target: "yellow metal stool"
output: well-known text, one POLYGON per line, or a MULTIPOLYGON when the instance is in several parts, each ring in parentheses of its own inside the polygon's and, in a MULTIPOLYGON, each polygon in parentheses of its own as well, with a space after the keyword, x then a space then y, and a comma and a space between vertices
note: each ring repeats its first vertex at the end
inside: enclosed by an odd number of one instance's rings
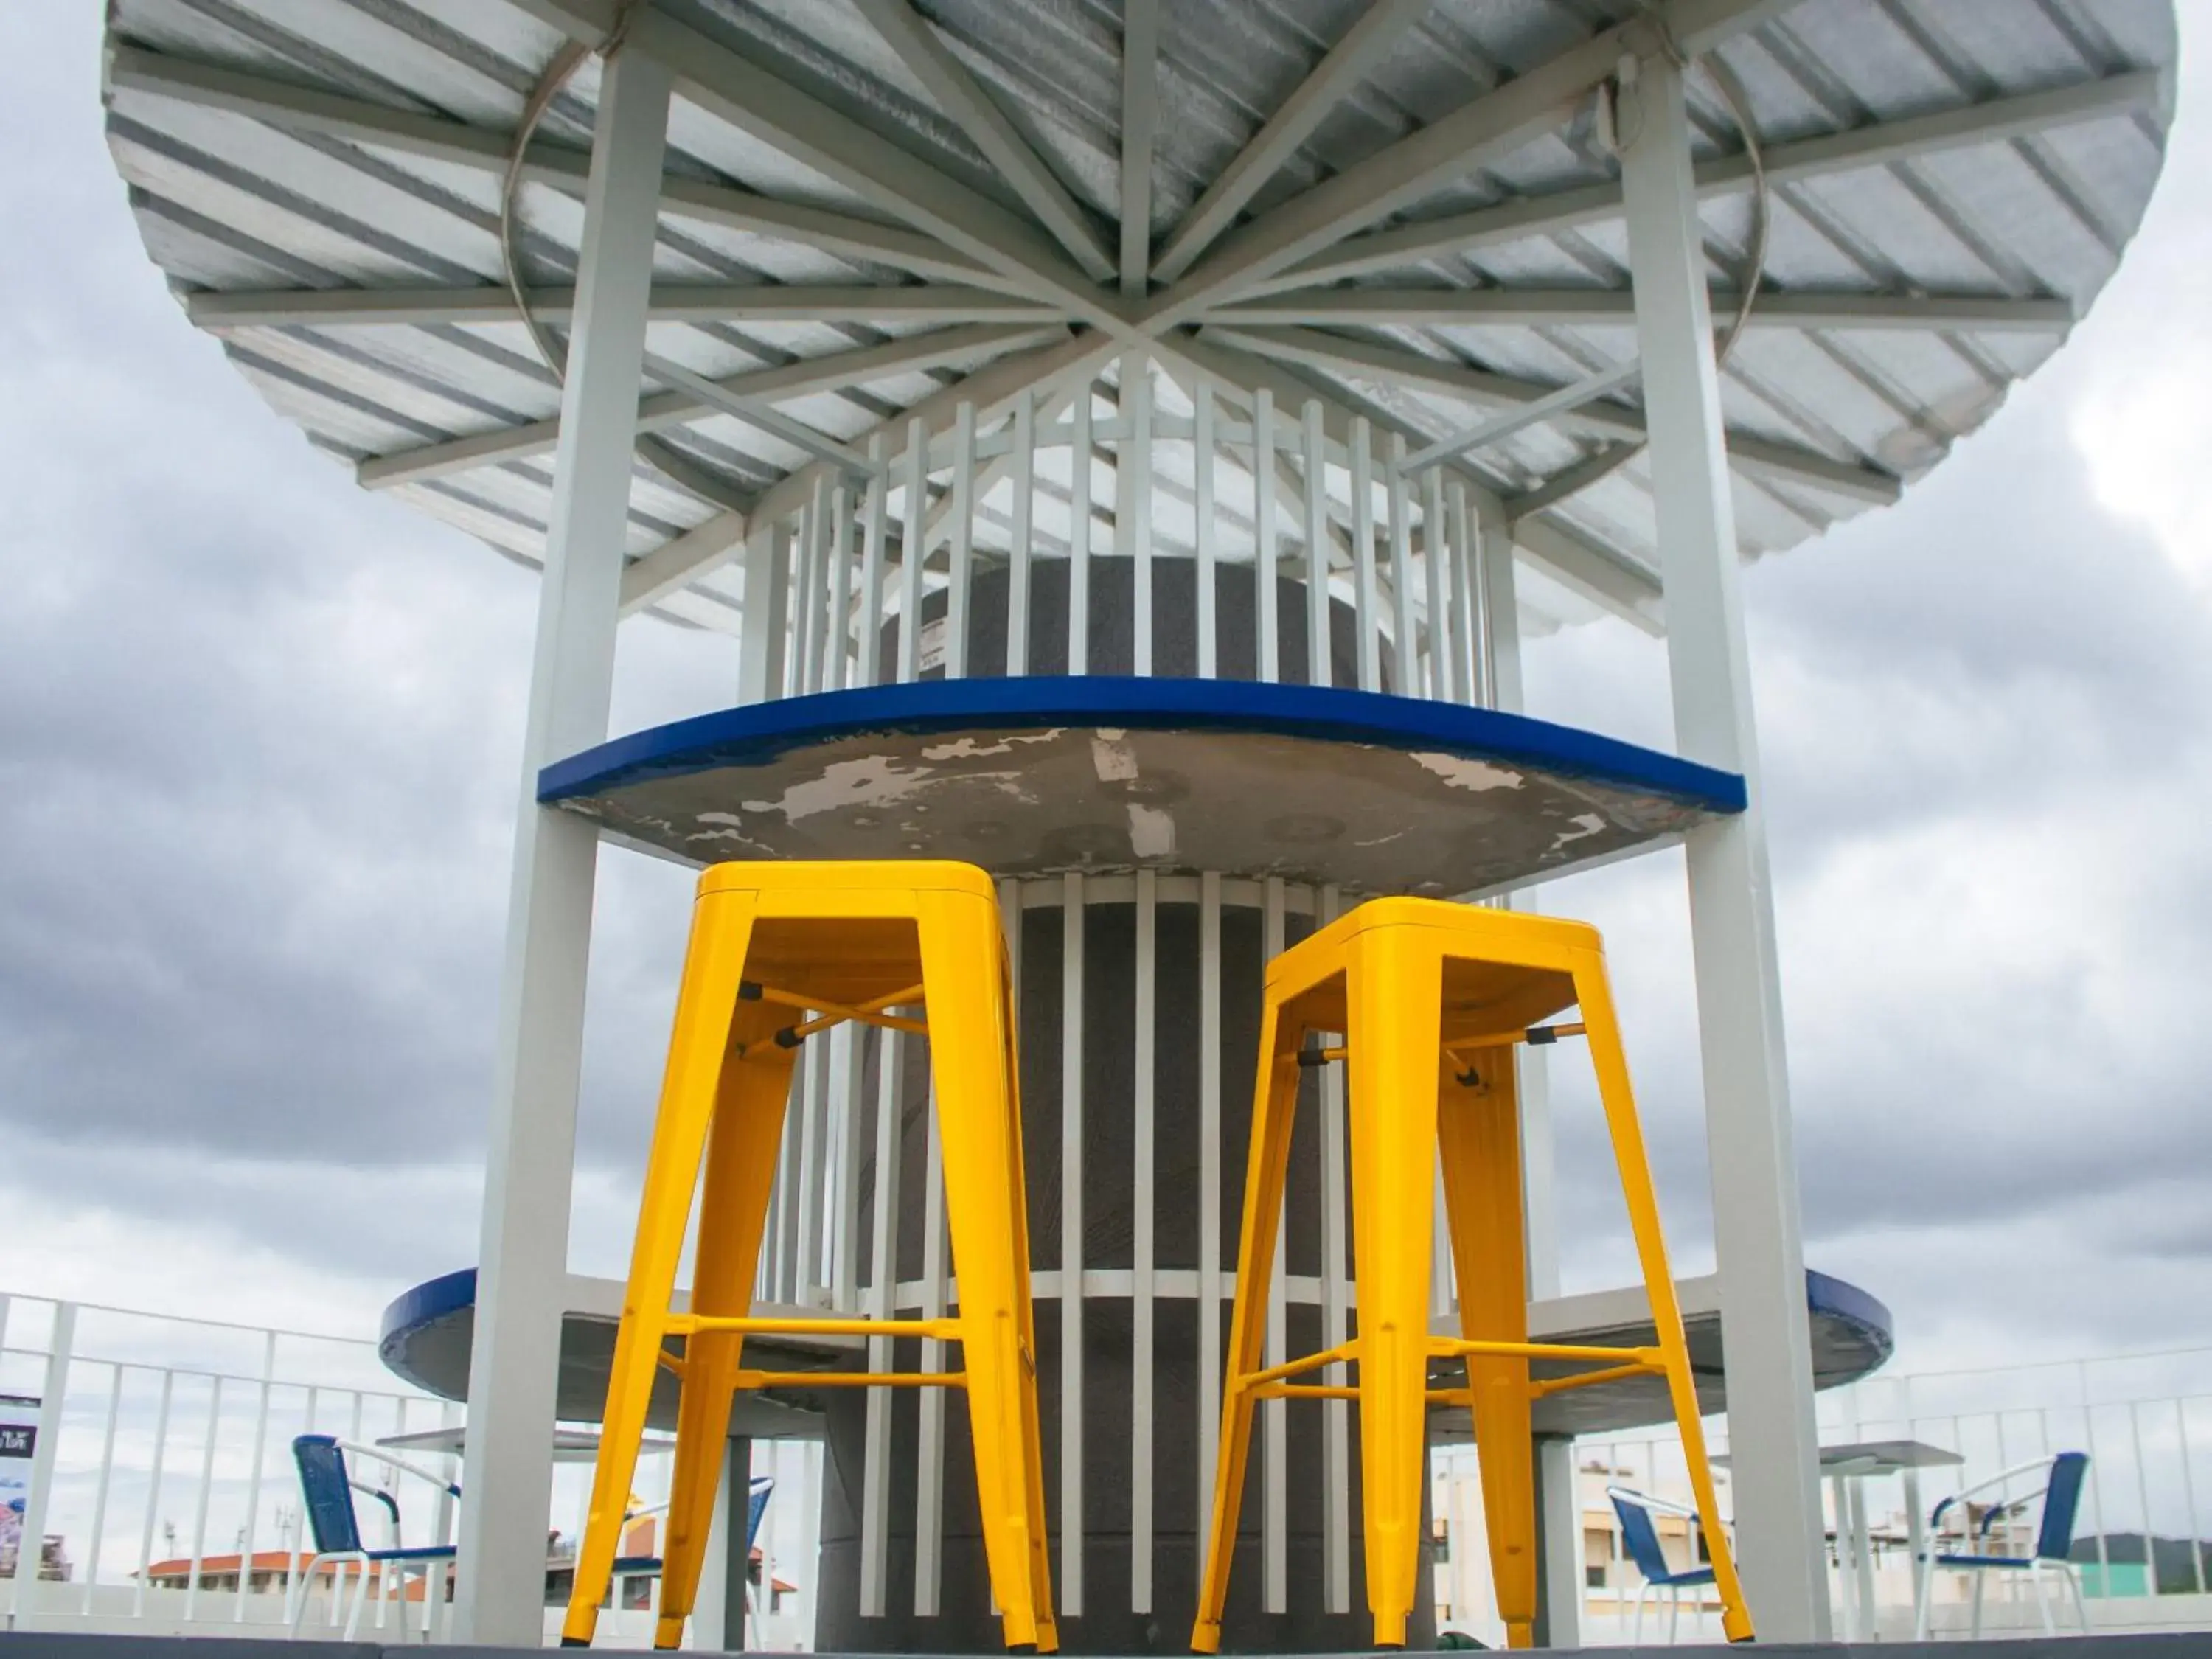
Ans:
POLYGON ((682 1383, 655 1647, 677 1647, 693 1601, 720 1471, 733 1390, 772 1386, 956 1386, 967 1390, 988 1573, 1009 1649, 1056 1650, 1046 1536, 1014 1034, 1009 1015, 1009 969, 996 896, 988 876, 967 864, 915 862, 721 864, 701 877, 611 1378, 591 1505, 562 1633, 563 1646, 588 1645, 608 1584, 657 1365, 673 1369, 682 1383), (806 1036, 849 1020, 928 1035, 943 1152, 945 1209, 957 1277, 958 1311, 951 1318, 902 1320, 750 1318, 750 1297, 795 1056, 806 1036), (916 1335, 962 1344, 962 1370, 925 1374, 767 1372, 740 1368, 747 1334, 916 1335), (690 1313, 672 1313, 670 1300, 703 1152, 706 1170, 690 1313), (681 1359, 663 1351, 668 1335, 685 1338, 681 1359), (927 1023, 890 1011, 926 1004, 927 1023))
POLYGON ((1402 1647, 1415 1595, 1429 1405, 1466 1404, 1474 1414, 1498 1603, 1513 1647, 1531 1646, 1537 1594, 1530 1413, 1533 1400, 1559 1389, 1650 1373, 1667 1378, 1729 1639, 1749 1639, 1752 1627, 1717 1507, 1680 1316, 1597 933, 1581 923, 1420 899, 1393 897, 1364 904, 1274 959, 1266 975, 1252 1133, 1209 1542, 1192 1648, 1218 1651, 1255 1403, 1276 1398, 1350 1398, 1358 1401, 1367 1589, 1377 1646, 1402 1647), (1528 1334, 1515 1045, 1574 1035, 1588 1039, 1658 1338, 1656 1347, 1627 1349, 1530 1343, 1528 1334), (1341 1059, 1348 1064, 1351 1185, 1358 1334, 1342 1346, 1263 1370, 1260 1361, 1301 1069, 1341 1059), (1430 1319, 1435 1171, 1441 1154, 1462 1336, 1432 1337, 1430 1319), (1357 1384, 1342 1388, 1290 1380, 1339 1361, 1358 1366, 1357 1384), (1466 1387, 1431 1389, 1428 1367, 1439 1358, 1464 1361, 1466 1387), (1596 1370, 1532 1381, 1531 1359, 1590 1363, 1596 1370), (1343 1032, 1343 1048, 1306 1047, 1309 1032, 1343 1032), (1578 1005, 1582 1023, 1547 1028, 1537 1023, 1578 1005))

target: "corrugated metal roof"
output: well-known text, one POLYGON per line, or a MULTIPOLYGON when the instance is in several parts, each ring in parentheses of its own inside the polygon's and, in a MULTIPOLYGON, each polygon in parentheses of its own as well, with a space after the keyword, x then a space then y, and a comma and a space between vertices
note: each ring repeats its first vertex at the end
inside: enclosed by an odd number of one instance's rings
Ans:
MULTIPOLYGON (((1062 252, 933 76, 854 0, 657 0, 625 51, 682 43, 655 272, 684 315, 653 323, 647 349, 690 374, 750 387, 823 436, 852 441, 974 369, 1085 328, 1100 304, 1125 320, 1199 286, 1341 179, 1377 179, 1418 136, 1644 12, 1627 0, 1453 0, 1373 8, 1357 0, 1178 0, 1160 9, 1148 213, 1153 258, 1171 252, 1193 210, 1358 25, 1376 47, 1206 251, 1130 307, 1062 252), (989 225, 1013 223, 1043 254, 1006 270, 934 235, 887 173, 856 179, 732 106, 727 76, 762 71, 810 99, 808 122, 922 165, 989 225)), ((1745 553, 1783 550, 1917 477, 2049 356, 2112 272, 2159 173, 2175 36, 2167 0, 1669 0, 1659 10, 1685 30, 1708 27, 1773 174, 1761 296, 1723 379, 1745 553)), ((609 0, 112 0, 108 133, 149 253, 272 405, 332 456, 519 560, 539 559, 549 497, 557 381, 504 297, 499 227, 501 174, 526 98, 568 38, 596 40, 620 14, 609 0), (314 290, 464 290, 470 305, 379 321, 307 314, 292 301, 314 290)), ((1211 291, 1166 339, 1164 408, 1188 410, 1172 381, 1195 367, 1312 388, 1423 441, 1633 357, 1625 236, 1594 96, 1466 167, 1431 167, 1389 214, 1334 211, 1328 243, 1211 291)), ((915 0, 955 66, 1012 125, 1110 263, 1124 192, 1124 16, 1109 0, 915 0)), ((1480 448, 1465 464, 1490 490, 1545 503, 1522 526, 1540 568, 1581 580, 1530 590, 1552 620, 1589 615, 1589 597, 1629 605, 1653 565, 1650 495, 1640 455, 1555 502, 1539 493, 1638 434, 1634 385, 1480 448)), ((797 442, 649 381, 656 441, 635 469, 629 551, 637 557, 743 505, 810 460, 797 442)), ((535 289, 573 281, 599 65, 589 59, 550 106, 520 198, 520 264, 535 289)), ((1715 287, 1742 281, 1753 221, 1737 119, 1714 80, 1692 79, 1715 287)), ((660 604, 666 615, 733 627, 735 575, 710 562, 660 604)), ((1194 461, 1162 449, 1158 531, 1187 543, 1194 461)), ((1043 506, 1038 544, 1066 539, 1073 514, 1043 506)))

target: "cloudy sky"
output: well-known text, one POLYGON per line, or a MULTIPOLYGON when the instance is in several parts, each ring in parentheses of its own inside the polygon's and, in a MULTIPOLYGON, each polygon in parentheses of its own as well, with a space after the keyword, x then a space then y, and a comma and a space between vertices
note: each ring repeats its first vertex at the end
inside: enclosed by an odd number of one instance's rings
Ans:
MULTIPOLYGON (((475 1259, 476 1206, 535 580, 465 538, 359 489, 270 411, 181 316, 143 252, 100 136, 94 6, 0 9, 0 208, 10 253, 0 266, 0 1288, 366 1334, 397 1289, 475 1259)), ((2187 60, 2167 175, 2128 264, 2065 351, 1902 504, 1751 571, 1747 582, 1770 800, 1809 1262, 1871 1289, 1896 1311, 1905 1368, 2211 1343, 2212 1020, 2212 470, 2199 410, 2212 374, 2212 72, 2187 60)), ((616 1273, 682 934, 686 877, 613 852, 603 859, 574 1266, 616 1273)), ((1681 865, 1670 854, 1559 886, 1548 902, 1607 931, 1682 1265, 1710 1261, 1681 865)), ((1661 744, 1668 738, 1661 652, 1623 627, 1602 623, 1534 648, 1532 711, 1661 744)), ((632 727, 728 700, 735 646, 639 620, 624 633, 616 722, 632 727)), ((1628 1262, 1583 1089, 1559 1089, 1571 1285, 1617 1283, 1628 1262)))

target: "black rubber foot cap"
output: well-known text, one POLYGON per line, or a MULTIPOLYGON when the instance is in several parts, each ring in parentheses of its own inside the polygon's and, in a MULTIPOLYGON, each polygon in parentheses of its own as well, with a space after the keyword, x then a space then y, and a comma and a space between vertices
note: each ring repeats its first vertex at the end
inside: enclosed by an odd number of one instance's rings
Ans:
POLYGON ((559 1644, 563 1649, 573 1648, 585 1649, 591 1645, 589 1639, 562 1636, 559 1644))

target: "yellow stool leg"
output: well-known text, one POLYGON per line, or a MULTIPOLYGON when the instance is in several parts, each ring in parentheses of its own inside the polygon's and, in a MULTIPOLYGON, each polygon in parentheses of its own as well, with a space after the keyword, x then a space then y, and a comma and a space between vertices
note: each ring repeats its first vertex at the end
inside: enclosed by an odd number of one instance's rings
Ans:
POLYGON ((1577 963, 1573 975, 1590 1053, 1662 1355, 1692 1492, 1720 1598, 1724 1633, 1732 1643, 1752 1639, 1753 1629, 1717 1507, 1675 1289, 1669 1267, 1645 1149, 1602 958, 1594 956, 1577 963))
POLYGON ((1260 1369, 1277 1229, 1283 1202, 1299 1081, 1297 1051, 1304 1029, 1283 1018, 1279 1003, 1271 993, 1263 1006, 1252 1129, 1237 1266, 1237 1276, 1209 1534, 1191 1648, 1200 1654, 1218 1652, 1243 1492, 1255 1401, 1239 1379, 1260 1369))
POLYGON ((932 1059, 941 1128, 945 1211, 951 1239, 980 1511, 991 1581, 1001 1608, 1004 1640, 1010 1649, 1057 1649, 1045 1544, 1041 1438, 1036 1405, 1033 1347, 1024 1349, 1026 1259, 1015 1254, 1020 1229, 1012 1222, 1024 1204, 1016 1100, 1009 1086, 1007 1022, 997 968, 1004 945, 996 906, 969 896, 927 892, 917 906, 932 1059))
MULTIPOLYGON (((692 1312, 708 1316, 743 1316, 749 1310, 798 1050, 775 1045, 772 1034, 790 1013, 762 1003, 740 1001, 732 1032, 732 1061, 725 1069, 708 1148, 693 1279, 692 1312)), ((655 1648, 678 1648, 692 1607, 726 1452, 728 1422, 744 1340, 741 1332, 700 1332, 687 1339, 665 1547, 655 1648)))
POLYGON ((1053 1599, 1041 1427, 1033 1359, 1038 1351, 1035 1328, 1021 1123, 1018 1035, 1012 1012, 1015 1006, 1011 960, 1001 935, 999 975, 1001 1007, 1006 1010, 1003 1061, 1009 1142, 1012 1163, 1011 1212, 1017 1285, 1015 1302, 1019 1344, 1024 1446, 1031 1449, 1025 1457, 1030 1571, 1034 1604, 1039 1612, 1038 1644, 1041 1651, 1057 1651, 1058 1639, 1053 1599))
POLYGON ((1425 1484, 1425 1400, 1437 1139, 1437 1057, 1440 1038, 1441 960, 1427 929, 1371 929, 1350 941, 1346 981, 1352 1203, 1354 1216, 1364 1527, 1368 1594, 1377 1647, 1402 1648, 1419 1577, 1419 1521, 1425 1484))
MULTIPOLYGON (((1438 1133, 1462 1335, 1470 1340, 1528 1341, 1525 1234, 1515 1051, 1503 1047, 1475 1052, 1467 1072, 1446 1060, 1440 1084, 1438 1133)), ((1497 1603, 1511 1648, 1533 1647, 1537 1594, 1534 1502, 1528 1362, 1522 1358, 1469 1356, 1466 1363, 1497 1603)))
POLYGON ((702 897, 695 912, 644 1187, 629 1276, 611 1367, 592 1492, 562 1638, 563 1646, 589 1646, 611 1579, 705 1140, 721 1079, 755 909, 750 895, 731 894, 702 897))

